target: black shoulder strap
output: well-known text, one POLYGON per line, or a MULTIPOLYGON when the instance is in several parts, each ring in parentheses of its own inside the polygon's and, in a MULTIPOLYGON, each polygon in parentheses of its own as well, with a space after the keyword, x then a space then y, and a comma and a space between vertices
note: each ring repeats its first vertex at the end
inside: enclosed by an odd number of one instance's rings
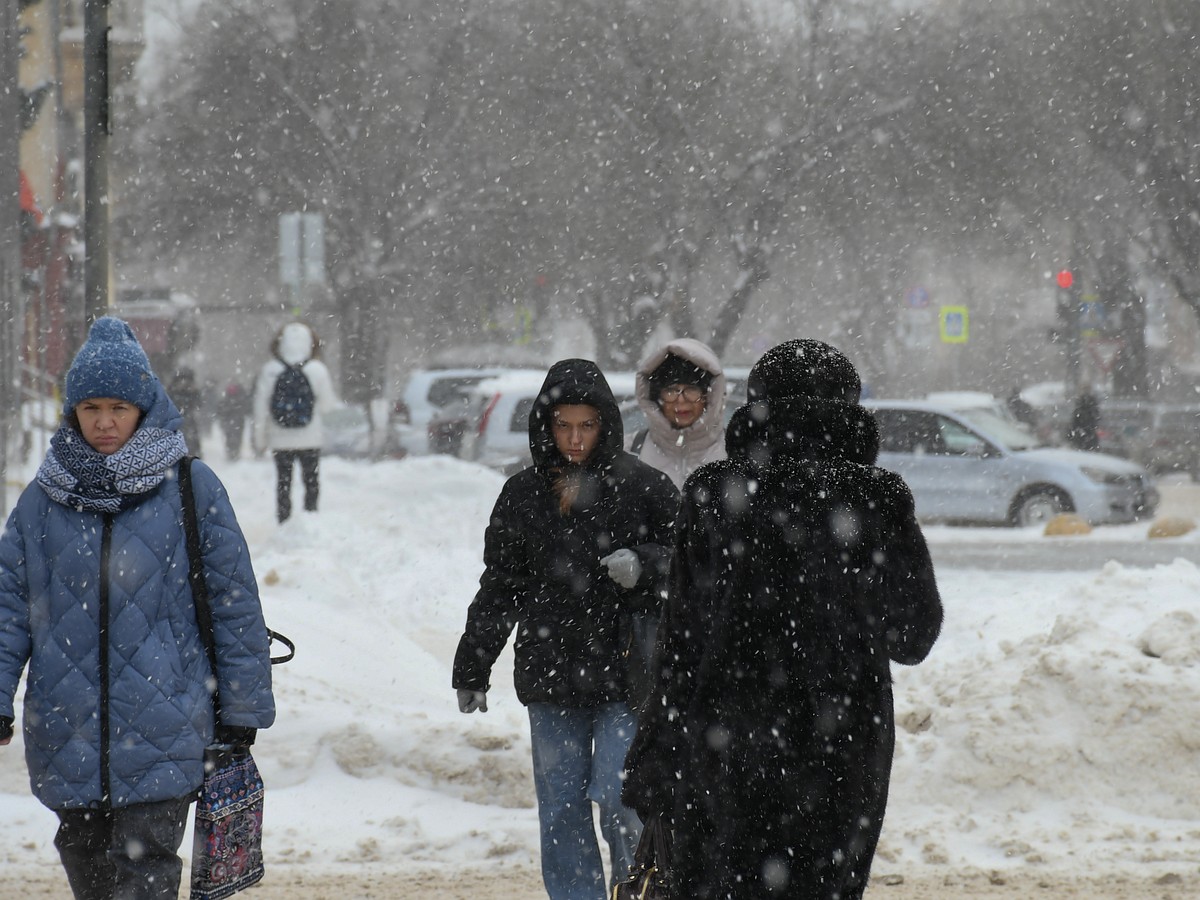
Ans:
POLYGON ((191 477, 192 457, 186 456, 179 462, 179 483, 189 568, 188 572, 201 639, 204 643, 214 681, 213 690, 213 704, 219 721, 219 694, 217 686, 217 660, 208 589, 203 570, 203 556, 191 477))
POLYGON ((648 433, 648 429, 641 429, 635 436, 631 444, 629 452, 635 456, 639 456, 641 450, 645 443, 648 433))
MULTIPOLYGON (((203 550, 201 546, 199 527, 191 476, 192 457, 184 457, 179 464, 179 482, 189 566, 189 578, 197 614, 197 619, 212 671, 216 678, 216 654, 208 589, 203 570, 203 550)), ((268 629, 268 637, 271 642, 278 641, 288 648, 288 653, 280 657, 271 657, 270 661, 273 666, 291 661, 295 654, 295 643, 285 635, 268 629)), ((214 705, 216 702, 216 694, 214 689, 214 705)))

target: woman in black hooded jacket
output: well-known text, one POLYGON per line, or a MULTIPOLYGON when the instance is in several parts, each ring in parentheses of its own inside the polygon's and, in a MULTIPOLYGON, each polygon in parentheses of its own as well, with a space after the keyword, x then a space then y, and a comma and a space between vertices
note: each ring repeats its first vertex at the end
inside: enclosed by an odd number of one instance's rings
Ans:
POLYGON ((690 900, 761 898, 773 900, 859 900, 864 891, 884 815, 895 736, 889 660, 913 665, 927 656, 941 628, 942 610, 930 557, 914 515, 911 494, 900 477, 874 466, 879 437, 872 414, 859 405, 860 379, 846 356, 820 341, 793 340, 771 349, 754 366, 748 380, 749 403, 736 412, 726 432, 728 459, 700 467, 685 483, 672 573, 655 655, 659 675, 627 761, 626 801, 643 815, 665 815, 675 834, 670 869, 676 896, 690 900))
POLYGON ((613 873, 619 878, 627 874, 640 831, 638 817, 620 802, 623 761, 636 725, 627 701, 630 694, 627 659, 632 640, 631 617, 657 608, 665 591, 678 492, 667 476, 623 451, 623 426, 612 392, 596 364, 573 358, 552 365, 529 416, 532 466, 508 479, 500 494, 485 534, 484 569, 454 661, 453 682, 462 712, 485 711, 491 669, 515 626, 515 683, 518 699, 528 707, 541 832, 543 880, 551 900, 602 900, 606 895, 600 852, 592 818, 591 801, 600 807, 601 830, 610 850, 613 873))

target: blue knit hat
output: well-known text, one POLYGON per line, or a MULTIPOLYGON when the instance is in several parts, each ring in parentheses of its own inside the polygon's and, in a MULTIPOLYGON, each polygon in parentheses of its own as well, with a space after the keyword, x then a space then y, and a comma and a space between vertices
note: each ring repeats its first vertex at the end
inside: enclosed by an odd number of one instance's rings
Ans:
POLYGON ((158 392, 158 380, 153 372, 148 358, 129 325, 121 319, 106 316, 98 319, 93 323, 86 341, 75 357, 65 379, 64 414, 70 414, 80 402, 96 398, 115 398, 131 403, 144 412, 152 406, 158 392))

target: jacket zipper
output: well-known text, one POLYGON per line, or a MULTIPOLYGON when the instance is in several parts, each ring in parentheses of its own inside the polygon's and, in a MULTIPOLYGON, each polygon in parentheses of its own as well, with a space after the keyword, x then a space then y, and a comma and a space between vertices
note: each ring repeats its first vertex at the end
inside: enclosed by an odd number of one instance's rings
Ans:
POLYGON ((110 665, 109 640, 109 566, 113 521, 112 514, 105 514, 103 518, 99 573, 99 660, 100 772, 101 806, 110 809, 112 804, 110 771, 110 700, 109 669, 110 665))

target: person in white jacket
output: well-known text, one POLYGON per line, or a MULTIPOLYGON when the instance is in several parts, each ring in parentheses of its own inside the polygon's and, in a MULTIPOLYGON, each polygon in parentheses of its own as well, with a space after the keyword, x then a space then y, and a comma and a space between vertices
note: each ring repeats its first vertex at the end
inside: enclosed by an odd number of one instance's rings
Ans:
POLYGON ((725 458, 724 431, 724 413, 726 398, 726 381, 720 361, 708 346, 692 338, 678 338, 668 342, 649 354, 639 366, 636 377, 636 399, 647 420, 647 429, 634 437, 630 450, 642 460, 668 475, 680 490, 689 474, 703 464, 725 458))
POLYGON ((253 446, 257 453, 272 450, 277 472, 277 519, 281 524, 291 516, 291 489, 295 464, 299 462, 305 494, 304 508, 309 511, 317 510, 319 491, 319 461, 323 438, 322 415, 339 406, 329 370, 318 357, 320 344, 317 334, 304 322, 291 322, 280 328, 271 345, 272 358, 263 365, 256 383, 253 406, 253 446), (285 374, 287 383, 294 386, 284 398, 275 389, 285 374), (303 375, 309 391, 306 395, 302 383, 292 374, 297 370, 303 375))

